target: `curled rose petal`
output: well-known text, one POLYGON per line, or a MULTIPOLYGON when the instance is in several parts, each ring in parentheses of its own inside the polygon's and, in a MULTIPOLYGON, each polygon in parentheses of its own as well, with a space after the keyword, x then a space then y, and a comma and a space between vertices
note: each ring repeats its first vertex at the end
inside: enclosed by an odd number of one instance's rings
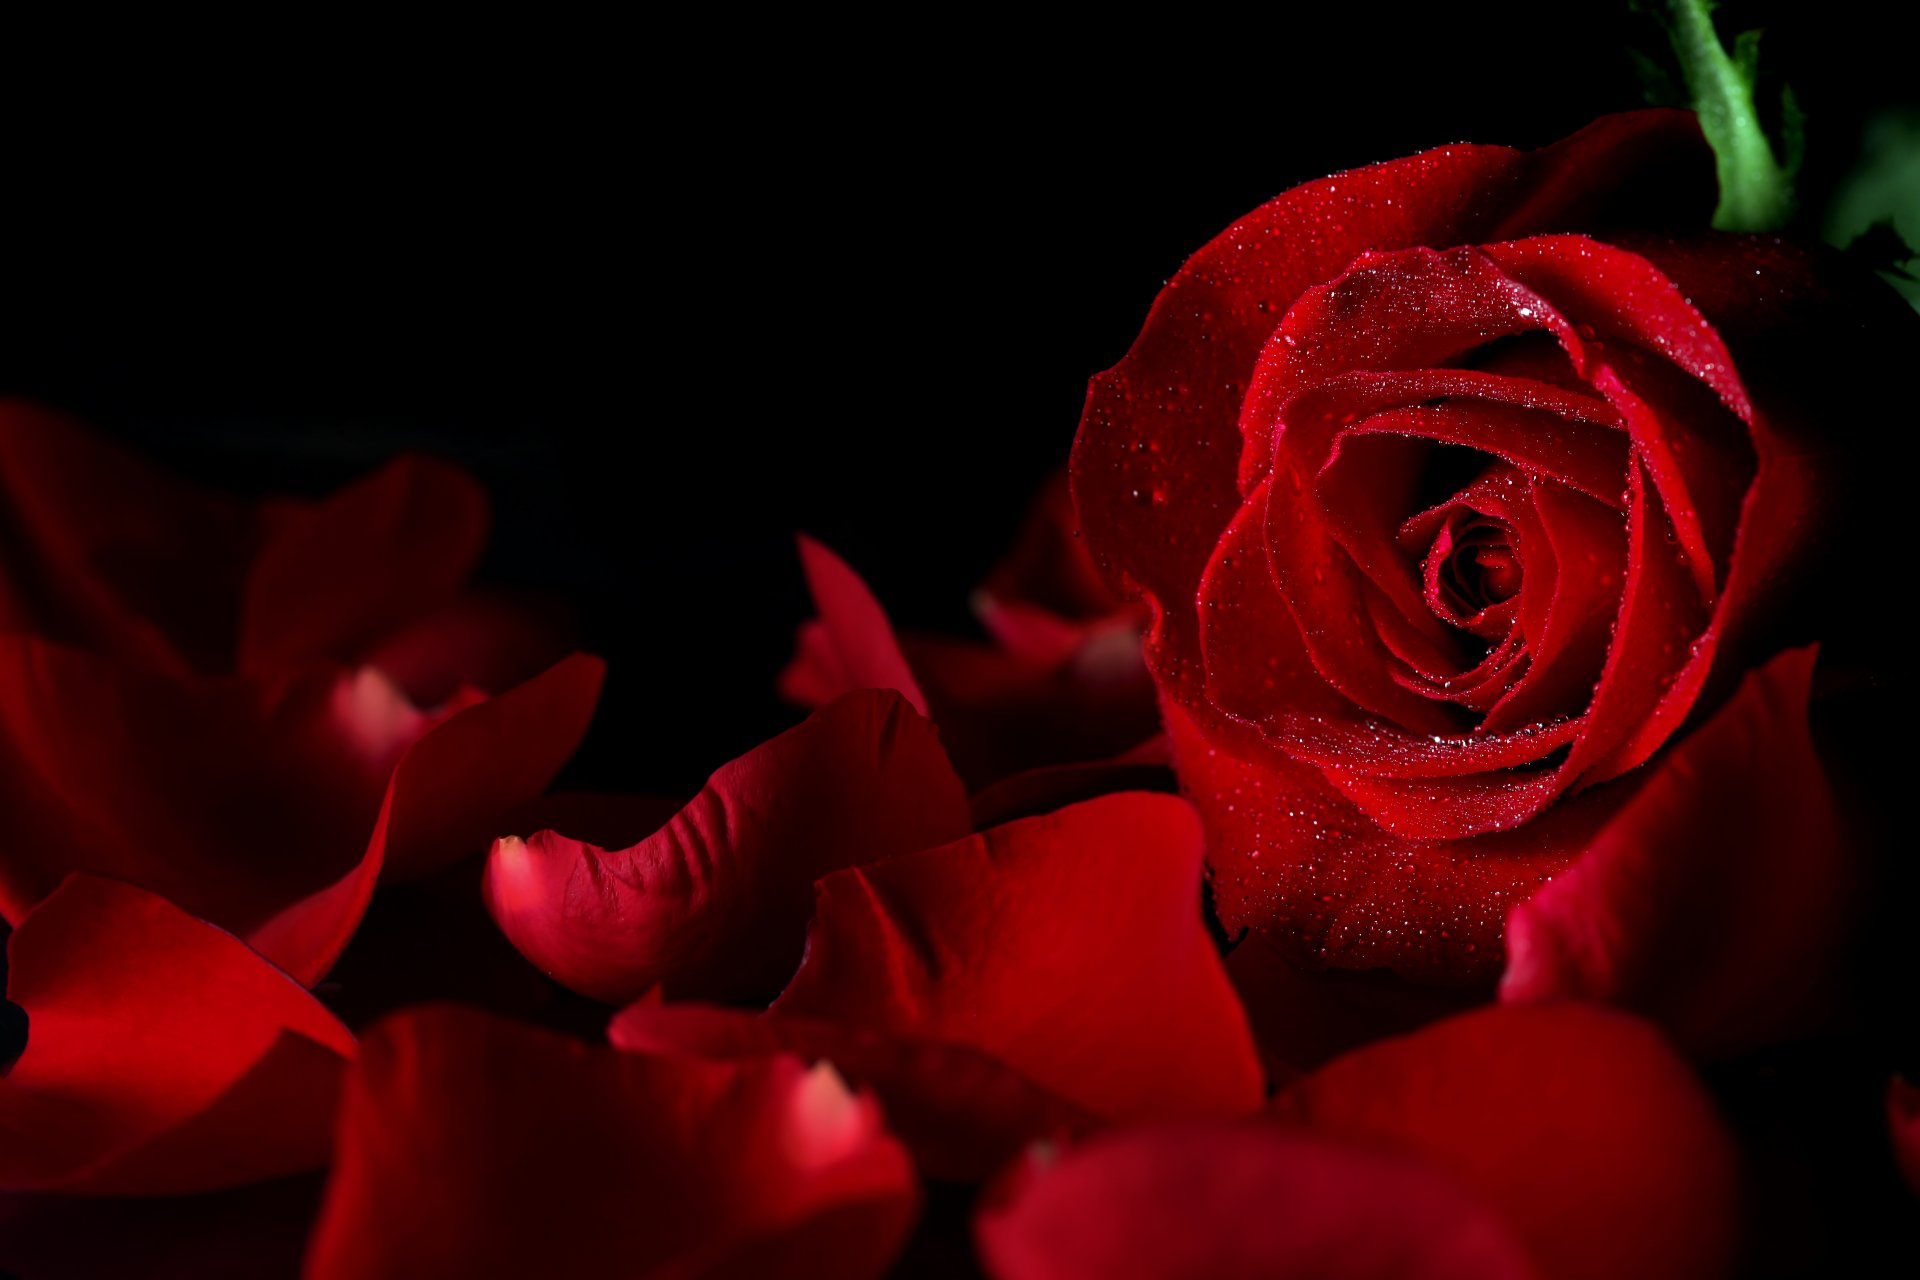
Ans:
POLYGON ((75 874, 18 925, 9 943, 8 997, 27 1012, 27 1047, 0 1084, 0 1126, 9 1138, 0 1151, 0 1188, 94 1194, 179 1194, 222 1188, 317 1167, 327 1159, 330 1113, 343 1064, 354 1052, 353 1036, 306 991, 235 938, 133 885, 75 874))
POLYGON ((1247 1024, 1202 921, 1200 909, 1200 830, 1189 805, 1173 796, 1132 793, 1108 796, 989 830, 961 841, 830 875, 820 882, 805 962, 771 1010, 781 1016, 810 1017, 973 1046, 1003 1060, 1044 1088, 1104 1119, 1246 1113, 1259 1105, 1264 1085, 1247 1024))
POLYGON ((818 542, 801 538, 802 557, 820 616, 799 629, 795 656, 778 680, 784 698, 811 707, 854 688, 895 688, 938 723, 957 768, 972 786, 983 786, 1022 770, 1106 758, 1134 747, 1158 732, 1154 695, 1140 656, 1139 622, 1132 609, 1093 619, 1071 619, 1028 604, 977 594, 976 607, 997 645, 922 633, 896 637, 879 603, 851 567, 818 542))
POLYGON ((247 931, 249 943, 302 980, 311 984, 327 972, 351 939, 379 882, 423 878, 487 848, 502 822, 543 792, 571 756, 588 729, 604 677, 605 663, 594 656, 575 654, 514 690, 456 711, 412 744, 395 768, 361 860, 335 882, 294 901, 247 931))
POLYGON ((916 1212, 917 1192, 906 1155, 884 1131, 874 1102, 851 1094, 827 1066, 809 1070, 789 1056, 742 1063, 623 1053, 462 1009, 430 1007, 387 1018, 368 1034, 342 1093, 335 1165, 307 1258, 307 1280, 374 1280, 421 1276, 700 1275, 835 1274, 855 1279, 879 1275, 903 1241, 916 1212))
POLYGON ((803 569, 819 615, 819 627, 809 632, 794 667, 782 677, 783 686, 793 698, 805 694, 834 696, 856 688, 897 690, 923 717, 929 714, 927 699, 903 653, 885 612, 863 580, 841 558, 815 539, 800 535, 798 545, 803 569))
POLYGON ((1704 1090, 1683 1062, 1650 1026, 1626 1015, 1575 1003, 1479 1010, 1351 1053, 1292 1086, 1272 1103, 1274 1116, 1325 1136, 1404 1153, 1444 1172, 1505 1218, 1546 1275, 1574 1280, 1624 1276, 1689 1278, 1721 1275, 1731 1262, 1737 1220, 1737 1168, 1731 1141, 1704 1090))
POLYGON ((785 1051, 811 1062, 828 1062, 855 1087, 872 1090, 883 1106, 890 1128, 913 1155, 916 1166, 928 1177, 974 1183, 991 1175, 1031 1142, 1067 1139, 1092 1128, 1092 1118, 984 1053, 963 1046, 815 1019, 761 1015, 711 1006, 641 1002, 622 1011, 607 1028, 610 1043, 629 1052, 682 1053, 717 1061, 763 1058, 785 1051))
POLYGON ((948 763, 936 731, 896 693, 868 690, 848 694, 789 731, 718 770, 699 795, 658 831, 628 848, 608 850, 549 831, 498 842, 489 857, 485 883, 486 902, 503 931, 532 962, 570 989, 612 1003, 634 999, 658 983, 677 995, 744 999, 776 992, 798 963, 812 906, 812 882, 829 871, 952 840, 971 829, 964 790, 948 763))
POLYGON ((997 1280, 1175 1280, 1203 1276, 1293 1276, 1345 1280, 1529 1280, 1539 1274, 1498 1216, 1443 1178, 1418 1164, 1260 1125, 1147 1129, 1098 1137, 1049 1161, 1035 1161, 1013 1190, 980 1212, 975 1233, 988 1273, 997 1280))
POLYGON ((264 916, 343 875, 364 847, 390 773, 403 753, 438 717, 412 707, 379 672, 315 668, 271 680, 176 679, 22 636, 0 636, 0 797, 9 820, 0 840, 0 904, 14 921, 76 869, 140 883, 204 919, 244 933, 264 916))
POLYGON ((1815 652, 1806 648, 1785 653, 1749 675, 1735 699, 1661 758, 1639 793, 1604 826, 1581 859, 1515 910, 1508 923, 1508 964, 1500 986, 1503 1000, 1516 1002, 1575 997, 1632 1009, 1661 1023, 1688 1050, 1709 1057, 1736 1053, 1805 1029, 1822 1006, 1851 921, 1856 873, 1849 862, 1840 817, 1808 732, 1807 705, 1815 652))

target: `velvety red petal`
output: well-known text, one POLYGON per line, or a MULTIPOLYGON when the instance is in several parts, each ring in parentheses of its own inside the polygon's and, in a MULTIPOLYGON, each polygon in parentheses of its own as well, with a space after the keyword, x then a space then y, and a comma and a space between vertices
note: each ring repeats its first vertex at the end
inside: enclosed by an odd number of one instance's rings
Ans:
POLYGON ((720 769, 694 800, 660 830, 631 847, 611 851, 549 831, 500 841, 489 857, 484 891, 494 918, 520 951, 564 986, 607 1002, 628 1002, 659 983, 677 995, 762 999, 778 990, 800 961, 815 879, 837 869, 953 840, 971 829, 965 791, 948 762, 937 732, 895 693, 867 689, 846 695, 795 728, 720 769))
POLYGON ((1405 1153, 1438 1168, 1503 1215, 1546 1275, 1580 1280, 1628 1276, 1685 1280, 1725 1273, 1736 1238, 1737 1166, 1732 1143, 1703 1088, 1685 1064, 1651 1027, 1625 1015, 1577 1004, 1490 1008, 1442 1022, 1415 1034, 1358 1050, 1291 1087, 1274 1101, 1275 1116, 1329 1137, 1405 1153))
POLYGON ((871 1090, 883 1105, 890 1130, 901 1139, 926 1177, 975 1183, 993 1174, 1031 1142, 1066 1139, 1093 1128, 1092 1118, 986 1054, 963 1046, 815 1019, 758 1015, 744 1011, 691 1004, 643 1002, 624 1009, 608 1027, 609 1041, 629 1052, 688 1054, 712 1060, 754 1059, 786 1052, 812 1062, 828 1062, 855 1087, 871 1090))
POLYGON ((405 456, 310 507, 283 510, 247 574, 240 624, 238 659, 242 672, 266 672, 315 658, 353 660, 399 625, 452 600, 475 566, 487 537, 487 496, 472 477, 454 466, 425 458, 405 456))
POLYGON ((0 631, 29 634, 163 670, 219 669, 231 661, 237 597, 255 541, 254 519, 241 504, 187 483, 90 433, 71 419, 21 402, 0 402, 0 509, 5 511, 5 535, 0 540, 0 631))
POLYGON ((307 1259, 307 1280, 461 1277, 828 1274, 877 1277, 899 1247, 915 1215, 917 1194, 907 1156, 884 1132, 873 1101, 850 1094, 828 1067, 809 1070, 791 1057, 724 1063, 617 1052, 463 1009, 432 1007, 388 1018, 369 1033, 342 1092, 334 1171, 307 1259))
POLYGON ((1903 1176, 1916 1195, 1920 1195, 1920 1089, 1897 1077, 1890 1081, 1886 1105, 1890 1132, 1896 1162, 1903 1176))
POLYGON ((842 660, 825 623, 817 618, 802 624, 796 631, 794 654, 775 679, 779 697, 792 704, 810 709, 824 705, 844 693, 859 687, 842 660))
POLYGON ((1327 1280, 1522 1280, 1540 1275, 1499 1217, 1441 1176, 1410 1162, 1258 1125, 1151 1129, 1098 1137, 1053 1159, 1034 1162, 1016 1191, 981 1212, 975 1232, 987 1273, 997 1280, 1186 1280, 1191 1277, 1310 1277, 1327 1280))
POLYGON ((0 1083, 0 1126, 9 1137, 0 1151, 0 1187, 96 1194, 180 1194, 232 1186, 320 1166, 327 1157, 330 1112, 343 1063, 355 1051, 352 1035, 306 991, 232 936, 129 884, 75 874, 18 925, 9 943, 8 997, 27 1012, 27 1049, 0 1083))
POLYGON ((1319 769, 1212 731, 1203 735, 1185 708, 1170 703, 1166 714, 1178 771, 1205 824, 1216 908, 1227 929, 1265 929, 1290 958, 1308 967, 1390 968, 1412 979, 1458 986, 1494 978, 1499 973, 1505 912, 1572 861, 1631 788, 1605 788, 1568 800, 1525 827, 1459 842, 1410 840, 1384 831, 1328 783, 1319 769))
POLYGON ((1482 239, 1495 240, 1586 226, 1653 227, 1695 230, 1705 227, 1719 196, 1712 153, 1692 113, 1668 108, 1607 114, 1559 142, 1528 154, 1523 196, 1482 239))
POLYGON ((969 1045, 998 1057, 1043 1087, 1103 1118, 1243 1113, 1258 1105, 1263 1081, 1246 1023, 1200 915, 1200 829, 1188 805, 1175 797, 1134 793, 1110 796, 997 828, 953 844, 834 874, 818 884, 816 916, 803 965, 772 1011, 969 1045))
POLYGON ((200 917, 242 933, 279 908, 331 883, 352 867, 376 818, 389 774, 407 747, 434 723, 376 671, 351 672, 317 667, 270 680, 208 679, 161 674, 22 636, 0 636, 0 807, 9 818, 0 838, 0 905, 14 921, 76 869, 140 883, 200 917))
POLYGON ((532 680, 495 698, 459 709, 413 743, 393 770, 387 792, 360 861, 333 883, 294 901, 247 931, 250 944, 304 982, 313 983, 328 971, 351 939, 379 882, 422 878, 486 850, 508 818, 544 791, 574 752, 591 722, 606 668, 599 658, 575 654, 532 680))
POLYGON ((1263 727, 1282 716, 1296 714, 1319 725, 1358 727, 1377 723, 1339 695, 1315 669, 1293 616, 1275 586, 1268 566, 1264 542, 1265 510, 1271 491, 1270 481, 1257 489, 1228 525, 1200 581, 1197 597, 1207 699, 1227 714, 1263 727))
POLYGON ((1536 493, 1535 512, 1556 566, 1556 588, 1538 625, 1529 634, 1530 663, 1526 675, 1483 719, 1482 730, 1495 737, 1584 708, 1603 668, 1626 574, 1627 531, 1620 511, 1567 488, 1543 484, 1536 493))
POLYGON ((1815 653, 1797 649, 1749 675, 1733 701, 1661 757, 1636 795, 1600 832, 1582 858, 1512 913, 1508 927, 1509 959, 1501 994, 1508 1002, 1574 997, 1623 1006, 1657 1020, 1694 1053, 1720 1055, 1750 1049, 1806 1027, 1821 1014, 1847 932, 1857 879, 1835 802, 1808 733, 1807 703, 1815 653))
POLYGON ((798 539, 801 562, 822 625, 811 643, 823 651, 812 665, 815 679, 801 685, 824 693, 824 677, 836 671, 845 676, 846 686, 832 689, 834 697, 854 688, 897 690, 922 716, 929 715, 927 702, 881 605, 858 574, 828 547, 802 534, 798 539))

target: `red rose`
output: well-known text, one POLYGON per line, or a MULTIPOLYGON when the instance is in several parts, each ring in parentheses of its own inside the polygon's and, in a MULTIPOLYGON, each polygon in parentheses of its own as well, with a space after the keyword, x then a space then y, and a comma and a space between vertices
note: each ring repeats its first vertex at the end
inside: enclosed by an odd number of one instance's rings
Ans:
POLYGON ((1778 627, 1788 590, 1831 503, 1817 436, 1863 401, 1854 387, 1828 384, 1813 405, 1780 393, 1828 372, 1783 340, 1829 293, 1811 258, 1777 239, 1705 234, 1713 167, 1689 115, 1652 111, 1607 118, 1543 152, 1456 146, 1298 186, 1251 213, 1199 252, 1166 287, 1127 359, 1093 383, 1073 456, 1076 497, 1091 546, 1115 582, 1154 606, 1148 650, 1184 785, 1203 813, 1219 914, 1231 929, 1254 926, 1312 965, 1392 968, 1421 979, 1473 982, 1499 973, 1508 912, 1573 866, 1580 902, 1528 916, 1526 971, 1508 986, 1515 998, 1571 991, 1634 1003, 1655 997, 1701 1048, 1745 1042, 1781 1011, 1723 989, 1763 935, 1787 973, 1831 932, 1840 896, 1832 804, 1805 735, 1810 657, 1784 658, 1755 678, 1736 715, 1759 716, 1771 735, 1758 743, 1728 729, 1683 761, 1671 745, 1786 639, 1820 639, 1778 627), (1746 885, 1715 896, 1728 822, 1738 820, 1746 885), (1691 949, 1695 968, 1646 970, 1691 949), (1727 925, 1721 898, 1746 912, 1727 925))

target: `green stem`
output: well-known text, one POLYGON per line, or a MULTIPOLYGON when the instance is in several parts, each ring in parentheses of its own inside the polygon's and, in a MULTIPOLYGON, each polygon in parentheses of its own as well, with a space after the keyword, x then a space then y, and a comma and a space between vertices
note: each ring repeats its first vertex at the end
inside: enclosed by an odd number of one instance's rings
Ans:
POLYGON ((1754 63, 1756 51, 1751 34, 1737 44, 1738 57, 1729 56, 1716 33, 1710 14, 1712 0, 1668 0, 1669 33, 1704 133, 1716 156, 1721 198, 1712 224, 1721 231, 1765 231, 1783 228, 1792 216, 1794 202, 1792 177, 1775 156, 1760 123, 1754 97, 1754 63))

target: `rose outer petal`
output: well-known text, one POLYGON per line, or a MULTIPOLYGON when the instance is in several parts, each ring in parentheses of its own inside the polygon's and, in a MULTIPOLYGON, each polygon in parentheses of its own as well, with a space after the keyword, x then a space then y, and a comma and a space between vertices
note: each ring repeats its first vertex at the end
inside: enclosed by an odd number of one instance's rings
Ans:
POLYGON ((1583 857, 1511 914, 1508 925, 1509 962, 1500 989, 1510 1003, 1574 997, 1633 1009, 1659 1022, 1691 1051, 1708 1057, 1732 1054, 1807 1028, 1827 993, 1850 923, 1856 879, 1836 804, 1809 735, 1806 711, 1816 651, 1802 648, 1781 655, 1747 677, 1735 699, 1661 758, 1636 796, 1603 827, 1583 857))
POLYGON ((536 965, 568 988, 613 1004, 633 1000, 659 983, 677 995, 761 999, 778 990, 799 962, 812 905, 812 883, 829 871, 954 840, 971 829, 965 791, 947 760, 936 731, 895 692, 866 690, 847 694, 800 725, 718 770, 701 793, 660 830, 627 849, 609 850, 550 831, 498 841, 488 859, 484 890, 489 908, 506 936, 536 965))
POLYGON ((1244 1114, 1260 1104, 1264 1082, 1247 1024, 1199 913, 1201 832, 1190 806, 1173 796, 1132 793, 1108 796, 1000 827, 955 843, 836 873, 821 880, 805 962, 771 1011, 782 1016, 810 1017, 973 1046, 1000 1059, 1055 1094, 1105 1119, 1244 1114))
POLYGON ((1096 1138, 1050 1162, 1036 1161, 1016 1190, 978 1215, 975 1232, 987 1273, 997 1280, 1186 1280, 1190 1277, 1311 1277, 1317 1280, 1529 1280, 1539 1274, 1498 1217, 1441 1176, 1403 1160, 1258 1125, 1236 1127, 1149 1128, 1096 1138))
POLYGON ((994 1058, 965 1046, 814 1019, 763 1015, 712 1006, 641 1001, 618 1014, 607 1029, 610 1042, 622 1051, 683 1054, 721 1061, 767 1058, 779 1053, 792 1053, 809 1062, 828 1062, 855 1087, 872 1090, 883 1106, 891 1130, 899 1136, 926 1177, 976 1183, 993 1174, 1033 1141, 1064 1140, 1092 1129, 1094 1122, 1083 1111, 1044 1090, 994 1058))
POLYGON ((382 1280, 444 1275, 465 1277, 830 1274, 856 1280, 879 1275, 901 1244, 916 1213, 917 1191, 905 1152, 883 1130, 873 1101, 850 1094, 828 1067, 809 1070, 789 1056, 739 1063, 620 1053, 463 1009, 430 1007, 389 1017, 368 1034, 342 1093, 335 1167, 307 1258, 306 1280, 382 1280))
POLYGON ((343 1063, 355 1052, 353 1036, 306 991, 235 938, 133 885, 77 873, 32 911, 10 939, 8 993, 29 1018, 27 1049, 0 1083, 0 1188, 116 1195, 175 1194, 213 1190, 320 1166, 327 1158, 331 1109, 343 1063))
POLYGON ((1596 1280, 1629 1275, 1654 1280, 1690 1280, 1722 1274, 1731 1262, 1737 1227, 1737 1163, 1730 1137, 1692 1071, 1650 1026, 1626 1015, 1576 1003, 1483 1009, 1344 1056, 1287 1090, 1272 1103, 1274 1117, 1327 1137, 1404 1153, 1446 1173, 1506 1219, 1545 1274, 1563 1280, 1596 1280))

